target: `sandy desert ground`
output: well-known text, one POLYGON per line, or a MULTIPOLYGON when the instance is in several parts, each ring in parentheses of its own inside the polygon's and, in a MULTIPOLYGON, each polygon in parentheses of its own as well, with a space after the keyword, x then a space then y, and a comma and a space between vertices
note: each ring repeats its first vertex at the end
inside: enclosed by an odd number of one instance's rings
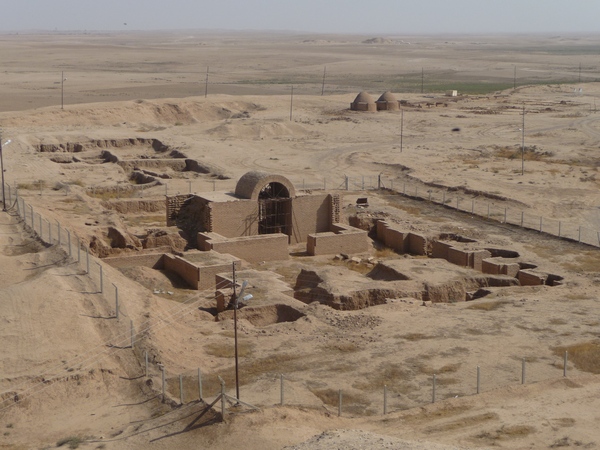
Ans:
MULTIPOLYGON (((187 33, 113 35, 97 33, 0 35, 4 71, 0 76, 1 119, 4 167, 7 184, 50 223, 61 222, 85 244, 107 242, 107 227, 115 226, 141 238, 166 225, 162 212, 120 213, 106 205, 123 199, 160 200, 167 194, 231 189, 244 172, 257 169, 285 175, 298 187, 336 189, 350 176, 352 189, 341 191, 344 216, 383 217, 409 230, 427 235, 456 234, 478 240, 482 245, 516 251, 522 260, 564 278, 562 286, 492 286, 484 298, 467 302, 430 303, 407 296, 356 311, 338 311, 318 302, 305 304, 288 295, 308 269, 326 275, 331 291, 341 293, 360 285, 384 289, 388 281, 367 276, 371 266, 305 255, 296 247, 288 261, 246 266, 239 276, 249 280, 256 303, 264 308, 282 305, 300 313, 292 319, 252 312, 250 307, 239 312, 241 399, 261 409, 231 406, 224 422, 198 398, 197 369, 202 368, 204 399, 209 403, 218 395, 220 375, 233 396, 233 322, 228 314, 214 321, 214 293, 193 291, 162 272, 142 269, 121 272, 103 264, 105 278, 118 286, 124 317, 115 320, 112 290, 98 293, 98 281, 58 245, 45 245, 19 217, 12 203, 0 216, 0 431, 0 448, 55 448, 59 443, 93 449, 186 448, 328 449, 333 448, 595 448, 600 441, 597 428, 599 255, 596 247, 468 214, 389 191, 366 190, 378 176, 401 192, 400 186, 491 204, 497 212, 506 208, 575 230, 581 225, 591 237, 600 229, 598 182, 600 118, 595 109, 600 93, 595 56, 600 45, 598 36, 428 37, 316 36, 187 33), (167 170, 171 178, 159 186, 133 191, 126 170, 100 159, 99 150, 48 152, 40 149, 87 145, 93 141, 125 158, 153 157, 155 141, 204 163, 211 174, 167 170), (361 89, 376 97, 388 89, 407 102, 402 112, 358 113, 347 107, 361 89), (166 368, 169 401, 162 403, 160 363, 166 368), (139 332, 134 350, 127 346, 130 320, 139 332), (185 405, 179 406, 179 374, 183 375, 185 405), (369 197, 368 209, 355 208, 356 197, 369 197), (568 377, 563 377, 563 351, 569 350, 568 377), (144 376, 144 350, 150 354, 150 376, 144 376), (285 404, 280 406, 280 374, 284 374, 285 404), (383 385, 388 388, 388 414, 383 415, 383 385), (481 394, 476 394, 476 367, 481 369, 481 394), (343 412, 338 418, 338 390, 343 391, 343 412), (432 403, 432 374, 436 374, 436 403, 432 403), (459 89, 458 98, 444 97, 446 89, 459 89), (527 151, 521 176, 522 137, 527 151), (527 368, 526 384, 521 384, 523 359, 527 368)), ((449 279, 468 284, 474 273, 442 261, 398 255, 375 242, 367 257, 417 273, 432 282, 449 279)))

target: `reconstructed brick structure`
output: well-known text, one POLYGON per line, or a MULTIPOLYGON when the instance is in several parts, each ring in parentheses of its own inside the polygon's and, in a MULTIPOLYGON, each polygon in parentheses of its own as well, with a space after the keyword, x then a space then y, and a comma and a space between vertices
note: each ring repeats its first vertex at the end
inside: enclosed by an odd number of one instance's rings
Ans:
POLYGON ((306 242, 312 235, 309 253, 316 248, 316 239, 327 244, 319 247, 318 255, 330 249, 332 253, 343 251, 354 253, 368 251, 366 232, 339 223, 340 197, 329 193, 298 194, 292 183, 284 176, 255 171, 251 171, 242 176, 238 182, 234 193, 212 192, 167 199, 167 218, 170 224, 176 224, 178 217, 191 217, 198 232, 197 245, 200 250, 214 250, 231 254, 250 262, 284 259, 288 257, 287 245, 306 242), (325 236, 319 233, 330 233, 325 236))

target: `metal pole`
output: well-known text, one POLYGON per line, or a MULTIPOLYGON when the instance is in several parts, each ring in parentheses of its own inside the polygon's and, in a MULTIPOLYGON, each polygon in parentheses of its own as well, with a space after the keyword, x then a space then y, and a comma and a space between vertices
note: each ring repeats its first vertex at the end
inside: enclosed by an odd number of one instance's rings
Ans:
POLYGON ((221 403, 222 421, 226 420, 225 419, 225 383, 223 379, 219 376, 219 378, 221 385, 221 403))
POLYGON ((568 355, 568 351, 565 351, 564 355, 563 372, 563 376, 566 377, 567 377, 567 371, 568 355))
POLYGON ((581 231, 582 227, 580 226, 579 225, 578 234, 578 242, 581 243, 581 231))
POLYGON ((558 236, 560 239, 561 235, 561 221, 559 221, 558 230, 558 236))
POLYGON ((283 374, 280 374, 280 405, 283 406, 284 404, 284 379, 283 374))
POLYGON ((206 78, 205 83, 205 98, 207 98, 208 90, 209 71, 209 67, 207 66, 206 78))
POLYGON ((2 135, 0 132, 0 167, 1 175, 2 189, 2 193, 3 211, 7 211, 6 205, 5 192, 5 187, 4 170, 3 161, 2 140, 2 135))
POLYGON ((203 398, 202 385, 202 377, 201 370, 199 367, 197 371, 198 373, 198 382, 199 396, 199 400, 202 400, 203 398))
POLYGON ((115 317, 118 321, 119 317, 119 299, 118 288, 113 282, 113 285, 115 289, 115 317))
POLYGON ((162 402, 164 403, 166 399, 165 388, 165 367, 161 365, 158 367, 160 367, 162 380, 162 402))
POLYGON ((525 105, 523 105, 523 112, 522 131, 522 166, 521 175, 524 175, 524 160, 525 142, 524 138, 525 132, 525 105))
POLYGON ((65 71, 61 72, 61 109, 64 109, 64 72, 65 71))
POLYGON ((183 384, 183 377, 181 373, 179 376, 179 380, 180 398, 180 404, 183 405, 184 403, 183 384))
POLYGON ((134 348, 135 336, 135 332, 133 322, 131 318, 130 320, 130 330, 131 342, 131 346, 132 350, 134 348))
POLYGON ((479 394, 480 392, 480 368, 481 367, 477 366, 477 388, 476 393, 479 394))
POLYGON ((520 226, 523 227, 524 221, 524 211, 521 212, 521 217, 520 226))
POLYGON ((401 110, 401 124, 400 143, 400 153, 404 152, 403 151, 403 124, 404 120, 403 118, 404 114, 404 110, 402 108, 401 110))
POLYGON ((432 403, 435 403, 436 399, 436 374, 433 374, 433 378, 432 393, 432 403))
POLYGON ((321 96, 325 95, 324 94, 325 79, 326 75, 326 66, 324 66, 323 78, 322 85, 322 91, 321 96))
POLYGON ((387 385, 384 385, 383 410, 383 414, 386 415, 387 413, 387 385))
POLYGON ((290 121, 292 121, 293 113, 293 96, 294 88, 292 84, 291 89, 290 107, 290 121))
POLYGON ((540 226, 539 230, 541 234, 542 231, 543 218, 541 215, 540 218, 540 226))
POLYGON ((61 228, 60 223, 57 219, 58 236, 58 242, 59 248, 61 245, 61 228))
POLYGON ((338 393, 338 417, 342 416, 341 415, 342 407, 342 390, 340 389, 338 393))
POLYGON ((234 330, 235 352, 235 367, 236 389, 236 397, 239 401, 240 394, 239 393, 239 375, 238 352, 238 344, 237 321, 237 296, 234 300, 234 330))
POLYGON ((103 293, 103 268, 101 264, 97 263, 99 267, 100 273, 100 293, 103 293))
POLYGON ((347 176, 345 176, 345 190, 348 191, 349 189, 349 177, 347 176))
POLYGON ((51 222, 49 221, 47 221, 49 226, 48 230, 49 232, 49 242, 51 246, 52 244, 52 229, 51 222))
POLYGON ((524 384, 525 384, 526 380, 526 362, 524 357, 522 360, 522 378, 521 383, 524 384))

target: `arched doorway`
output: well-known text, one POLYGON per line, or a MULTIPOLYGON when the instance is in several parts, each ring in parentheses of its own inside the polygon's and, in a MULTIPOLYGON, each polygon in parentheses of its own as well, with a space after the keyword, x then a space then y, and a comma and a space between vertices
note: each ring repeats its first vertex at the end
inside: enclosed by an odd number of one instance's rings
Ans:
POLYGON ((291 221, 292 203, 289 190, 284 184, 274 181, 265 185, 260 191, 258 197, 258 202, 259 210, 258 221, 259 225, 258 230, 259 234, 266 234, 281 233, 291 236, 291 221))

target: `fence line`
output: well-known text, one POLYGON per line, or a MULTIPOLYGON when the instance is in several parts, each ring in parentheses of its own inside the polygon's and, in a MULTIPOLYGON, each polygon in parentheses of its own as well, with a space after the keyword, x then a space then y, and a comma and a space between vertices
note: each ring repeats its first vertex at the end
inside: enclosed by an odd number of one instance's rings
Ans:
MULTIPOLYGON (((422 189, 419 196, 419 184, 412 185, 404 183, 400 184, 391 179, 383 179, 379 176, 354 178, 346 177, 340 182, 323 179, 323 189, 327 189, 328 182, 340 189, 350 190, 354 186, 360 186, 361 190, 387 188, 408 197, 414 197, 483 218, 526 228, 591 245, 600 246, 600 232, 563 222, 527 214, 523 211, 517 211, 495 205, 490 202, 477 202, 475 197, 461 197, 458 193, 453 197, 447 196, 447 190, 435 191, 422 189), (590 237, 595 238, 595 242, 591 242, 590 237)), ((107 279, 102 270, 102 264, 99 259, 89 254, 89 249, 84 247, 85 253, 81 251, 82 243, 78 235, 72 232, 58 221, 49 221, 30 204, 20 197, 17 190, 11 191, 9 186, 6 190, 7 209, 14 209, 22 219, 25 226, 38 236, 40 240, 49 245, 55 245, 64 250, 79 270, 85 267, 82 273, 90 276, 98 288, 98 292, 107 302, 114 301, 115 308, 113 317, 118 320, 120 314, 126 315, 122 306, 119 302, 118 286, 107 279), (112 285, 114 290, 104 289, 112 285), (90 260, 96 264, 90 266, 90 260)), ((122 328, 126 329, 119 340, 114 343, 115 347, 129 347, 134 350, 136 337, 145 331, 141 329, 136 332, 131 318, 128 324, 122 320, 122 328)), ((450 398, 448 393, 443 397, 444 393, 443 377, 435 373, 432 382, 432 402, 440 398, 450 398)), ((170 378, 178 379, 178 391, 180 402, 184 403, 185 399, 193 399, 195 395, 185 394, 184 374, 177 374, 170 378)), ((201 372, 198 368, 196 398, 203 399, 203 381, 201 372)), ((389 409, 389 396, 394 393, 386 384, 384 388, 384 413, 389 409)), ((277 379, 280 383, 279 387, 280 403, 284 405, 284 379, 282 373, 277 379)), ((476 387, 473 392, 481 393, 481 368, 477 366, 476 387)), ((526 384, 526 360, 522 359, 520 383, 526 384)), ((157 365, 164 378, 163 398, 167 398, 165 368, 157 365)), ((563 371, 563 377, 567 377, 567 353, 565 352, 563 365, 557 368, 563 371)), ((144 375, 149 378, 148 357, 146 352, 144 375)), ((342 415, 342 390, 339 390, 339 400, 338 411, 342 415)))

